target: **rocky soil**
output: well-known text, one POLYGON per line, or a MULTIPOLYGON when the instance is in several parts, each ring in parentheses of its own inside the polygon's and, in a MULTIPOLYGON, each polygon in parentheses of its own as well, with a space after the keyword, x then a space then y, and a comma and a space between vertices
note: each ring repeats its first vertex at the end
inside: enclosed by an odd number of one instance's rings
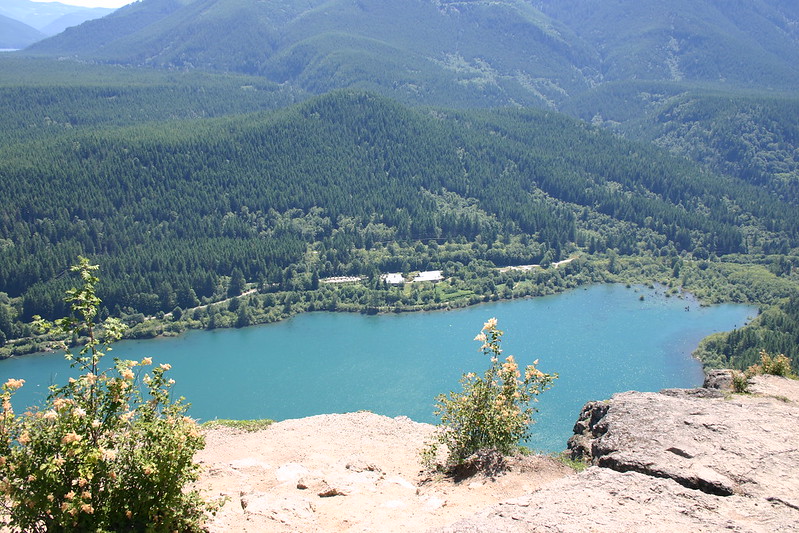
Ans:
MULTIPOLYGON (((752 381, 752 395, 737 395, 715 388, 618 394, 608 401, 589 403, 582 412, 569 446, 573 454, 594 465, 578 475, 551 458, 528 457, 512 461, 510 473, 492 478, 479 475, 459 482, 441 478, 432 479, 421 471, 418 452, 433 428, 402 417, 393 419, 368 413, 327 415, 281 422, 253 434, 224 428, 208 431, 206 448, 197 457, 208 468, 199 485, 211 494, 230 498, 210 524, 212 531, 430 531, 451 532, 554 531, 560 532, 679 531, 799 531, 799 381, 760 376, 752 381)), ((707 387, 725 386, 723 376, 707 387)))
POLYGON ((492 504, 529 493, 549 482, 573 472, 553 458, 533 456, 518 458, 510 462, 511 471, 494 479, 479 475, 460 482, 439 478, 433 479, 422 471, 419 453, 434 426, 414 422, 405 417, 392 418, 362 412, 346 414, 324 415, 276 423, 261 431, 249 433, 225 427, 207 431, 205 448, 196 457, 207 468, 198 486, 210 497, 224 496, 229 499, 209 525, 212 532, 416 532, 442 527, 492 504))

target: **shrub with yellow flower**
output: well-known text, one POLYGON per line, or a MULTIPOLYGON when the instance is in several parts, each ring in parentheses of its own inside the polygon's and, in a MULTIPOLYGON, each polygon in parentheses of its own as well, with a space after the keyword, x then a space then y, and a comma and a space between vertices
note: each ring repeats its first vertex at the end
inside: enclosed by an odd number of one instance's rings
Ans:
MULTIPOLYGON (((112 342, 120 337, 122 329, 120 322, 110 319, 99 325, 94 321, 100 302, 94 290, 97 279, 92 272, 97 268, 81 257, 80 264, 73 268, 83 278, 83 288, 68 291, 66 301, 72 304, 73 316, 50 324, 40 321, 40 325, 70 338, 74 335, 89 339, 76 355, 66 350, 67 359, 82 372, 63 386, 52 386, 46 405, 23 415, 14 415, 11 404, 12 395, 24 384, 23 380, 8 380, 0 391, 0 488, 5 496, 0 502, 4 507, 0 524, 8 526, 10 531, 202 531, 206 511, 211 510, 196 491, 185 487, 198 478, 199 468, 192 457, 205 444, 195 422, 185 415, 186 405, 171 398, 172 381, 163 375, 171 368, 167 363, 153 369, 145 383, 136 373, 137 362, 116 360, 113 370, 103 371, 99 363, 112 342)), ((151 358, 144 358, 141 366, 152 364, 151 358)))
POLYGON ((537 360, 522 373, 513 355, 502 359, 501 339, 503 332, 497 328, 497 318, 490 318, 474 340, 481 343, 481 350, 490 360, 490 366, 481 377, 471 372, 461 378, 462 391, 438 396, 436 414, 441 417, 441 422, 433 440, 423 451, 423 460, 431 467, 441 445, 446 450, 447 458, 444 468, 448 470, 460 464, 476 451, 492 448, 507 456, 517 450, 520 442, 528 439, 535 409, 530 403, 537 401, 537 396, 550 387, 557 375, 544 373, 536 368, 537 360))

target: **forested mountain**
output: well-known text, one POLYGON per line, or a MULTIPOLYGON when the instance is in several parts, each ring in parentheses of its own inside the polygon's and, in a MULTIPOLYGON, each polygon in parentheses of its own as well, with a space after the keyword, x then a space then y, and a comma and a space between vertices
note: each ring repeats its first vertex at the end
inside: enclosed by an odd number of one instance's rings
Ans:
POLYGON ((308 97, 303 92, 259 78, 229 75, 216 75, 198 71, 177 75, 165 71, 97 65, 82 65, 67 61, 36 60, 12 56, 0 58, 0 141, 7 143, 20 140, 54 136, 100 126, 121 126, 154 122, 162 122, 245 113, 288 106, 308 97))
POLYGON ((479 106, 515 104, 555 107, 600 84, 623 80, 668 80, 724 86, 792 89, 799 81, 799 44, 795 22, 799 17, 799 7, 784 0, 761 0, 733 3, 711 0, 595 2, 577 1, 530 2, 522 0, 479 1, 411 0, 318 0, 254 2, 247 0, 141 0, 100 20, 92 21, 31 47, 27 52, 148 66, 209 69, 259 75, 318 93, 342 87, 376 90, 405 101, 452 106, 479 106))
POLYGON ((0 59, 0 342, 31 334, 23 323, 36 313, 51 317, 63 314, 64 271, 82 254, 103 265, 103 311, 130 318, 193 309, 190 328, 275 320, 306 309, 395 310, 545 293, 588 281, 660 281, 712 300, 756 302, 769 307, 757 325, 711 345, 705 360, 724 365, 729 352, 746 355, 733 363, 751 362, 759 347, 781 350, 795 332, 796 288, 799 283, 799 4, 785 0, 606 1, 568 0, 141 0, 0 59), (455 281, 444 289, 392 291, 380 283, 380 272, 443 269, 455 281), (323 277, 344 275, 362 277, 364 283, 335 289, 319 284, 323 277), (501 270, 509 265, 550 264, 568 258, 572 262, 538 273, 501 270), (257 286, 259 301, 233 302, 220 312, 221 301, 257 286))
POLYGON ((737 177, 770 190, 788 202, 799 202, 799 95, 792 93, 725 92, 689 88, 676 83, 622 82, 606 85, 572 100, 564 106, 563 111, 631 138, 651 141, 680 155, 698 162, 712 171, 737 177))
POLYGON ((172 0, 145 0, 126 7, 101 20, 90 22, 31 48, 29 53, 69 55, 112 62, 166 67, 197 68, 260 75, 279 82, 288 82, 317 94, 339 87, 354 87, 380 91, 409 101, 480 106, 509 103, 537 104, 560 96, 563 91, 583 90, 588 87, 583 75, 572 66, 592 54, 552 32, 545 16, 521 0, 440 5, 428 0, 336 0, 330 3, 319 0, 259 2, 244 0, 198 0, 182 3, 172 0))
POLYGON ((799 3, 788 0, 675 0, 664 2, 656 0, 597 2, 582 0, 543 0, 537 3, 543 12, 567 26, 601 56, 601 81, 636 80, 663 80, 718 83, 730 87, 791 88, 799 74, 799 3))
POLYGON ((0 48, 15 49, 23 48, 45 37, 43 33, 28 25, 0 14, 0 48))
POLYGON ((0 229, 4 252, 0 264, 0 284, 10 296, 24 296, 23 315, 60 313, 60 273, 81 253, 104 265, 106 303, 150 313, 174 304, 159 298, 160 287, 190 287, 198 295, 207 295, 218 278, 239 270, 246 279, 279 282, 285 268, 302 261, 311 244, 320 256, 317 275, 366 274, 367 265, 351 265, 348 251, 369 241, 411 242, 427 239, 493 242, 500 236, 527 235, 532 247, 519 258, 495 256, 496 263, 554 261, 578 245, 595 252, 611 248, 625 254, 720 254, 753 252, 778 253, 799 245, 799 212, 757 187, 709 173, 646 144, 632 143, 556 113, 527 110, 476 111, 414 110, 377 96, 355 92, 338 92, 277 112, 121 127, 87 127, 12 143, 0 149, 0 196, 5 199, 0 229))

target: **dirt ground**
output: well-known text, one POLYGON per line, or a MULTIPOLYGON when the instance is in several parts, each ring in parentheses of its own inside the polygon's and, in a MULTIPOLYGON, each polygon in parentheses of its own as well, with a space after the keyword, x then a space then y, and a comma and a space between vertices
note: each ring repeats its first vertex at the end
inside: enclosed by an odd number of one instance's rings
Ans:
POLYGON ((418 453, 433 430, 432 426, 414 422, 405 417, 391 418, 364 412, 346 414, 323 415, 277 423, 263 430, 250 433, 223 427, 206 430, 206 448, 195 457, 206 468, 198 486, 208 498, 226 497, 227 501, 208 526, 211 532, 283 532, 294 531, 317 532, 416 532, 445 526, 498 502, 523 495, 549 482, 571 474, 572 470, 550 457, 532 456, 514 459, 510 472, 492 479, 480 475, 458 482, 424 473, 418 453))

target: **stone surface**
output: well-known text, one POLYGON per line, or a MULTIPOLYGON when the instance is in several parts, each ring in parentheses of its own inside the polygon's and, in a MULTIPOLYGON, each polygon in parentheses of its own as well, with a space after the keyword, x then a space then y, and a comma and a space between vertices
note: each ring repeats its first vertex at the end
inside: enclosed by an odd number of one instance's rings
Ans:
POLYGON ((709 532, 724 531, 765 533, 770 532, 795 532, 799 523, 799 511, 779 504, 738 495, 721 497, 686 488, 672 480, 657 478, 635 472, 622 473, 604 468, 592 467, 579 475, 566 477, 553 482, 531 494, 490 507, 471 517, 437 531, 445 533, 557 532, 561 533, 608 532, 709 532))
POLYGON ((550 481, 571 473, 570 469, 549 457, 527 456, 509 461, 511 471, 492 480, 479 477, 475 486, 433 476, 421 470, 420 451, 433 430, 433 426, 416 423, 405 417, 391 418, 370 413, 324 415, 276 423, 263 430, 250 433, 223 427, 206 431, 206 447, 196 456, 206 469, 197 485, 208 497, 225 496, 227 501, 208 525, 209 532, 332 532, 345 531, 401 533, 424 531, 449 524, 487 505, 525 494, 550 481))
POLYGON ((727 369, 712 369, 706 372, 703 388, 710 389, 715 389, 731 391, 733 387, 733 374, 731 370, 727 369))
POLYGON ((586 404, 568 446, 574 456, 584 456, 595 465, 581 474, 557 480, 530 494, 488 508, 439 531, 450 533, 485 532, 575 532, 680 531, 799 532, 799 382, 771 376, 757 376, 750 381, 751 395, 725 394, 716 379, 714 389, 668 390, 657 393, 630 392, 614 395, 610 401, 586 404))
POLYGON ((739 494, 764 498, 773 497, 796 502, 799 509, 799 476, 794 475, 799 469, 799 407, 796 403, 765 397, 735 395, 727 399, 631 392, 615 395, 606 414, 596 425, 600 434, 592 443, 591 451, 594 464, 622 472, 633 471, 673 480, 687 487, 718 495, 739 494))

